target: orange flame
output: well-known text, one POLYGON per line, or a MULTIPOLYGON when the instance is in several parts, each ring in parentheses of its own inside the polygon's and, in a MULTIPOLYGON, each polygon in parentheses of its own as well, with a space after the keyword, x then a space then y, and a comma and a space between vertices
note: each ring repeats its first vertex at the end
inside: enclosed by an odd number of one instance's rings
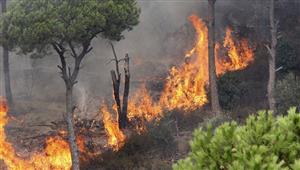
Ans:
MULTIPOLYGON (((181 67, 177 68, 173 67, 170 71, 170 75, 165 86, 160 102, 165 107, 170 110, 174 109, 193 110, 202 106, 208 102, 206 89, 205 88, 208 83, 209 78, 208 69, 208 29, 202 20, 197 15, 193 15, 189 17, 189 19, 195 28, 197 35, 195 46, 191 50, 186 53, 186 62, 181 67)), ((227 27, 225 39, 223 45, 228 51, 228 56, 218 56, 220 48, 220 44, 216 43, 215 49, 216 53, 216 72, 218 76, 230 71, 243 69, 249 65, 253 60, 254 55, 252 50, 249 46, 247 40, 244 39, 239 42, 235 42, 232 37, 231 30, 227 27)))
POLYGON ((124 145, 125 139, 126 138, 122 131, 120 130, 117 122, 112 120, 111 115, 107 107, 107 106, 104 105, 100 110, 103 114, 103 121, 106 132, 108 136, 108 145, 113 148, 113 150, 117 151, 120 148, 124 145))
MULTIPOLYGON (((189 19, 196 31, 196 39, 194 47, 190 50, 186 52, 184 64, 178 67, 172 67, 169 72, 169 76, 165 84, 164 89, 158 101, 154 101, 147 90, 144 85, 138 90, 136 92, 130 100, 128 108, 128 118, 130 122, 136 118, 140 118, 147 121, 158 120, 163 116, 161 111, 166 110, 180 109, 185 111, 194 110, 202 106, 208 102, 206 87, 208 84, 209 77, 208 66, 208 29, 204 22, 196 15, 191 15, 189 19)), ((254 57, 253 51, 250 47, 247 40, 243 39, 239 41, 234 40, 232 36, 232 30, 227 27, 225 39, 222 46, 217 42, 215 48, 216 58, 215 56, 216 72, 218 76, 220 76, 229 71, 240 70, 245 68, 253 61, 254 57), (227 55, 221 56, 219 54, 222 48, 227 51, 227 55)), ((122 133, 117 127, 117 125, 105 125, 105 128, 109 128, 108 133, 109 139, 118 139, 118 138, 117 134, 122 133), (115 126, 114 131, 119 131, 112 133, 110 132, 113 126, 115 126)), ((101 111, 107 115, 109 115, 109 113, 106 105, 106 109, 101 111)), ((105 120, 103 124, 110 124, 111 120, 107 122, 105 120)), ((118 140, 113 141, 118 143, 118 140)), ((115 146, 119 144, 114 143, 115 146)))
POLYGON ((127 116, 129 120, 132 120, 134 118, 139 118, 144 119, 148 121, 152 121, 155 118, 159 118, 162 111, 162 110, 161 106, 155 103, 152 99, 145 86, 144 84, 138 91, 137 90, 134 96, 133 96, 131 101, 129 101, 128 108, 128 114, 127 116))
MULTIPOLYGON (((72 166, 70 149, 68 142, 60 137, 49 137, 46 141, 46 147, 44 151, 40 153, 36 153, 32 154, 30 158, 26 159, 21 158, 16 154, 15 150, 11 144, 6 141, 6 136, 4 128, 8 121, 7 115, 8 109, 6 101, 4 98, 0 97, 0 160, 3 160, 5 164, 9 170, 69 170, 72 166)), ((84 140, 78 137, 77 142, 79 146, 79 150, 82 151, 84 150, 84 140)))
MULTIPOLYGON (((218 75, 221 75, 229 71, 240 70, 246 68, 254 59, 254 57, 253 50, 250 48, 246 39, 243 39, 239 42, 235 42, 233 38, 232 37, 232 31, 229 27, 226 30, 226 35, 223 43, 223 47, 227 49, 228 49, 228 55, 227 60, 219 58, 222 56, 216 56, 218 57, 216 63, 216 70, 218 75)), ((218 43, 216 46, 216 53, 218 53, 219 48, 220 50, 220 46, 218 43)))

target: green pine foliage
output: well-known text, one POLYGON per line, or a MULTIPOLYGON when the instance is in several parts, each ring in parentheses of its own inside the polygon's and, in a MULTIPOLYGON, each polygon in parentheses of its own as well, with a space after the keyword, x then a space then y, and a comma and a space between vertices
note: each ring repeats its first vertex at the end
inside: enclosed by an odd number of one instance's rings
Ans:
POLYGON ((6 45, 11 49, 18 49, 25 53, 30 53, 37 49, 38 52, 49 49, 49 44, 51 48, 53 43, 60 44, 65 48, 66 44, 71 44, 75 47, 79 47, 84 43, 89 43, 98 36, 107 39, 120 41, 124 37, 122 32, 132 30, 138 23, 140 11, 135 0, 12 0, 6 13, 0 18, 0 28, 6 30, 5 34, 0 38, 0 43, 6 45))
POLYGON ((245 124, 240 126, 235 122, 225 123, 220 126, 214 131, 211 125, 208 125, 205 131, 203 128, 197 129, 194 133, 194 137, 190 144, 191 144, 191 151, 188 157, 173 165, 173 170, 215 170, 219 169, 234 170, 240 170, 244 169, 253 170, 277 170, 285 169, 300 170, 300 114, 296 112, 296 108, 291 108, 288 112, 288 116, 280 116, 276 118, 271 113, 267 113, 264 111, 260 111, 257 116, 252 115, 247 120, 245 124))

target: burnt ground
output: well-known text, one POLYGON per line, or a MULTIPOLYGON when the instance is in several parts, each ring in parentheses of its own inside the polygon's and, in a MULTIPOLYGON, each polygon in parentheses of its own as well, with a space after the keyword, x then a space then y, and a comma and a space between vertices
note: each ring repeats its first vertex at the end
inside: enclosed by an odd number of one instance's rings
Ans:
MULTIPOLYGON (((195 128, 209 116, 203 109, 198 111, 183 114, 182 112, 176 111, 169 112, 159 125, 150 123, 148 124, 149 131, 143 134, 137 134, 133 132, 126 133, 127 139, 125 146, 117 152, 115 152, 106 147, 107 138, 101 120, 91 120, 83 119, 77 120, 76 127, 79 134, 85 137, 86 152, 81 155, 88 153, 95 153, 94 156, 89 158, 82 162, 82 169, 91 170, 112 169, 116 170, 129 169, 170 169, 173 163, 187 155, 189 151, 189 142, 192 137, 192 133, 195 128)), ((45 105, 45 109, 41 110, 37 110, 33 108, 28 109, 28 105, 32 105, 31 102, 18 103, 19 109, 24 111, 24 113, 12 116, 10 116, 10 120, 6 128, 7 140, 13 144, 16 151, 20 156, 26 158, 32 153, 41 151, 45 146, 46 137, 59 135, 66 138, 64 134, 65 124, 62 120, 62 113, 64 109, 64 105, 45 105)), ((38 105, 43 105, 44 103, 35 102, 38 105)))

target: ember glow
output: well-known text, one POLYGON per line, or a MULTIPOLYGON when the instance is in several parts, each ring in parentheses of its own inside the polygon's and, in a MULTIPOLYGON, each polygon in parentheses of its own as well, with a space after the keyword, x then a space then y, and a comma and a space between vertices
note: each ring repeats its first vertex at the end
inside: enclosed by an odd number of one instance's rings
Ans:
MULTIPOLYGON (((72 164, 71 159, 71 155, 69 146, 68 142, 61 137, 58 136, 46 138, 46 145, 45 149, 41 152, 37 153, 33 153, 29 158, 24 158, 19 156, 16 152, 14 148, 11 143, 6 140, 5 127, 8 122, 7 114, 8 110, 5 98, 0 97, 0 160, 3 160, 8 170, 69 170, 72 164)), ((78 138, 77 142, 79 146, 80 151, 84 150, 84 141, 80 138, 78 138)))
MULTIPOLYGON (((128 117, 129 121, 133 120, 136 118, 142 119, 147 121, 158 120, 162 117, 163 110, 167 111, 175 109, 179 109, 185 111, 191 111, 201 107, 208 103, 208 98, 206 88, 209 79, 208 68, 208 29, 204 22, 196 15, 193 15, 188 18, 196 30, 196 39, 193 48, 187 51, 185 57, 185 62, 180 66, 171 68, 162 92, 158 101, 153 100, 150 94, 144 85, 133 94, 129 101, 128 110, 128 117)), ((215 59, 216 67, 216 72, 219 77, 227 72, 244 69, 254 60, 254 54, 246 39, 236 40, 233 38, 231 29, 227 27, 223 45, 217 42, 215 47, 216 61, 215 59), (228 51, 223 55, 221 55, 221 50, 228 51)), ((113 136, 111 135, 122 133, 119 128, 114 128, 113 126, 117 127, 117 124, 110 124, 111 120, 107 122, 103 121, 106 129, 113 129, 119 132, 107 133, 107 134, 110 139, 118 139, 118 136, 113 136)), ((113 142, 119 142, 117 140, 111 140, 113 146, 118 146, 118 144, 113 142)), ((108 112, 107 105, 106 110, 101 112, 106 115, 111 113, 108 112)), ((144 128, 138 127, 139 130, 144 128)), ((108 132, 113 130, 107 130, 108 132)))

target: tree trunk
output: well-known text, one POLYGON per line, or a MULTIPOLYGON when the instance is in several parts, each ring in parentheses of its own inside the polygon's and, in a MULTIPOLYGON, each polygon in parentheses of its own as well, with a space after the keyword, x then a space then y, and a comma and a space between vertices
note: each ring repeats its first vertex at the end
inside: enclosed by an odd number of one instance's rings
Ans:
POLYGON ((118 124, 118 125, 120 129, 124 126, 122 120, 123 120, 121 103, 120 98, 120 92, 121 75, 119 71, 119 61, 114 47, 113 43, 110 43, 113 52, 115 64, 116 70, 117 71, 111 70, 111 75, 113 83, 113 90, 115 102, 117 106, 117 112, 118 118, 117 116, 118 124))
POLYGON ((58 65, 58 67, 61 71, 61 76, 65 83, 66 91, 66 120, 67 124, 68 132, 69 143, 71 151, 72 166, 72 170, 79 170, 80 168, 79 156, 74 127, 74 122, 73 111, 74 113, 73 104, 73 89, 74 85, 78 82, 76 80, 79 73, 81 61, 92 49, 90 46, 90 42, 82 44, 82 50, 80 54, 77 54, 75 49, 71 42, 67 42, 69 43, 70 50, 71 48, 73 58, 75 59, 73 72, 70 67, 67 67, 67 63, 65 57, 65 52, 67 51, 63 44, 63 42, 59 43, 58 43, 53 42, 52 45, 54 49, 58 54, 62 65, 58 65))
POLYGON ((123 127, 122 126, 122 125, 121 118, 122 120, 121 103, 119 93, 120 84, 120 80, 119 76, 117 79, 116 72, 113 70, 111 70, 111 74, 113 85, 113 91, 115 102, 117 106, 117 110, 118 120, 119 128, 123 127))
MULTIPOLYGON (((3 67, 4 77, 5 89, 5 93, 8 104, 11 109, 13 109, 13 101, 11 88, 10 77, 9 60, 9 53, 7 47, 3 46, 3 67)), ((2 12, 2 13, 6 12, 6 0, 1 0, 2 12)), ((3 34, 4 34, 6 30, 2 30, 3 34)))
POLYGON ((71 152, 72 162, 72 170, 79 170, 80 165, 79 167, 80 162, 79 161, 78 149, 76 141, 76 137, 74 128, 73 109, 72 93, 73 89, 73 85, 66 85, 66 118, 68 130, 68 135, 71 152))
POLYGON ((128 100, 130 85, 130 80, 129 63, 129 58, 128 54, 126 54, 125 59, 124 74, 125 72, 125 81, 123 97, 123 103, 121 119, 121 128, 126 128, 127 120, 127 116, 128 110, 127 112, 128 104, 128 100))
POLYGON ((209 19, 208 32, 208 47, 209 63, 209 79, 211 98, 211 102, 212 112, 217 115, 220 115, 221 111, 219 102, 217 86, 216 79, 216 75, 215 56, 215 47, 215 15, 215 1, 217 0, 208 0, 209 5, 208 6, 208 15, 209 19))
POLYGON ((9 53, 7 49, 8 48, 3 47, 3 69, 4 75, 5 91, 6 97, 8 104, 11 109, 13 108, 13 102, 11 89, 10 78, 9 60, 9 53))
POLYGON ((276 55, 277 37, 277 24, 274 17, 274 0, 270 0, 269 18, 270 22, 271 32, 271 47, 266 46, 268 50, 270 55, 269 58, 269 73, 268 90, 267 88, 268 94, 267 93, 268 98, 269 108, 275 115, 276 113, 276 103, 274 95, 275 84, 276 76, 276 63, 275 65, 276 59, 276 55))

